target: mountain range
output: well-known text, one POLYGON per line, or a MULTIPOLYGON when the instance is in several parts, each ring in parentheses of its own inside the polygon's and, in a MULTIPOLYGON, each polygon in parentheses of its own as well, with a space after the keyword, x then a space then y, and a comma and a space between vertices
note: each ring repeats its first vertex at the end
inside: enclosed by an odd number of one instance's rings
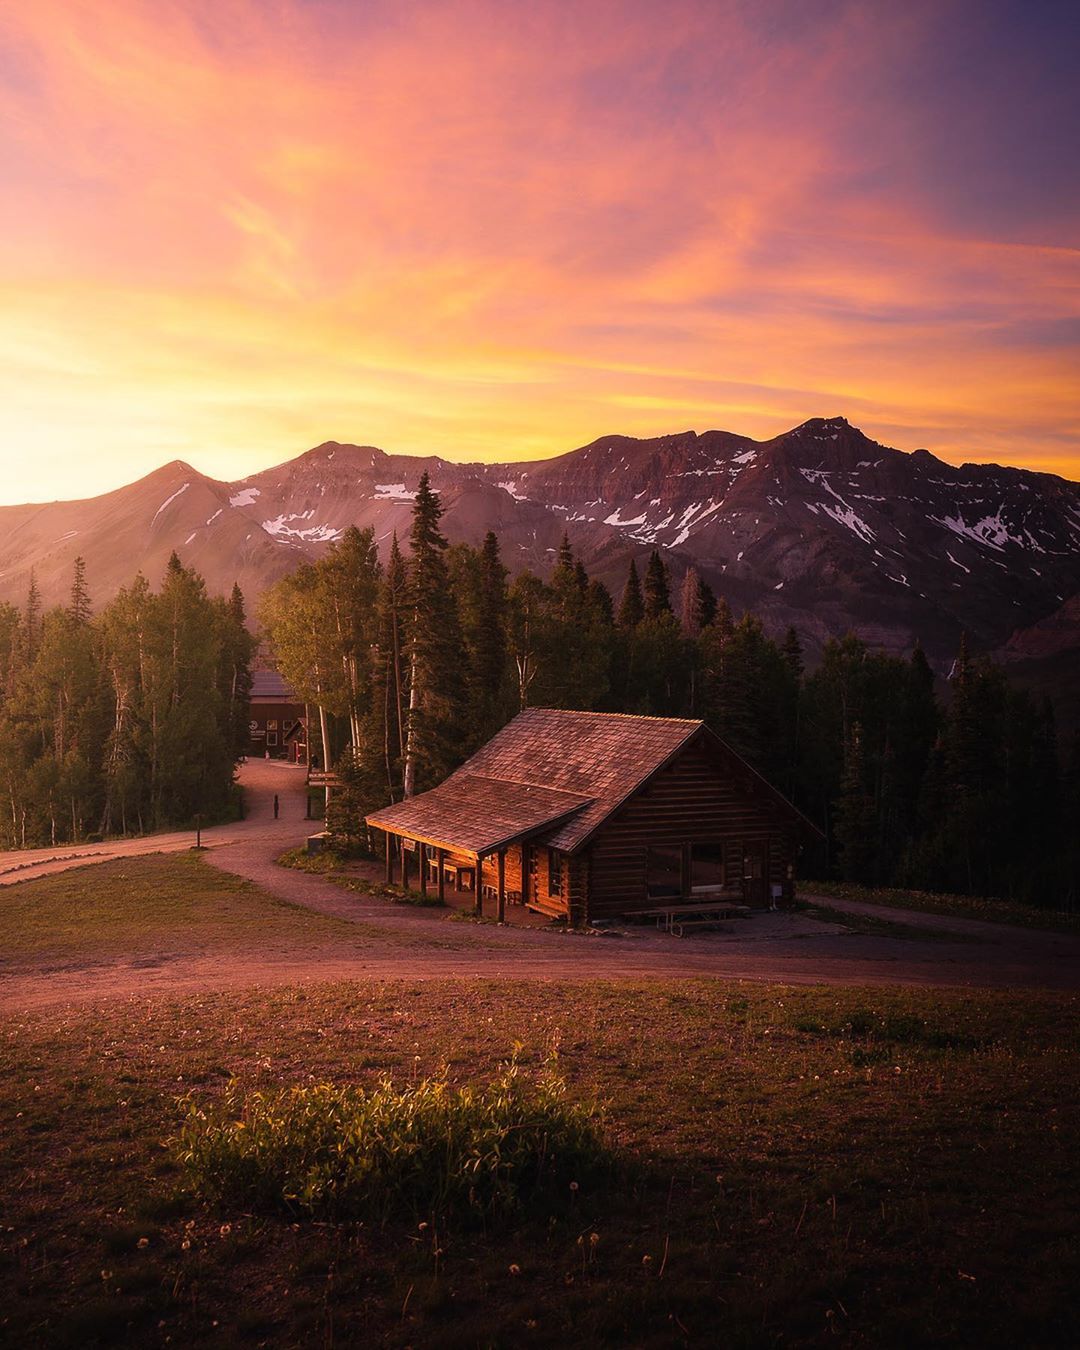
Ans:
POLYGON ((588 568, 619 592, 630 560, 659 547, 677 578, 692 564, 738 610, 752 607, 773 631, 795 624, 812 654, 830 636, 851 630, 892 651, 908 650, 917 637, 940 668, 947 664, 963 630, 976 648, 994 651, 1039 682, 1047 669, 1069 668, 1080 642, 1080 485, 1049 474, 994 465, 945 463, 923 448, 909 453, 876 443, 842 417, 812 420, 765 442, 723 431, 683 432, 646 440, 614 435, 545 461, 480 464, 386 453, 374 447, 327 442, 283 464, 228 484, 175 460, 133 484, 88 500, 0 507, 0 599, 23 603, 32 568, 46 604, 66 597, 75 556, 84 557, 94 600, 105 601, 139 569, 156 581, 173 549, 205 576, 211 590, 225 592, 238 580, 250 600, 301 561, 318 557, 348 525, 373 526, 382 547, 394 532, 407 537, 413 493, 425 469, 443 500, 447 536, 476 543, 493 528, 510 569, 547 572, 564 531, 588 568))

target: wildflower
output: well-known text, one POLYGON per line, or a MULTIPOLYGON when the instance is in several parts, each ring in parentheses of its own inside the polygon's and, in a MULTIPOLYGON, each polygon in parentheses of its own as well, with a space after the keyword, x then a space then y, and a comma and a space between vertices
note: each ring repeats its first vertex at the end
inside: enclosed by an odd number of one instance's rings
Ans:
POLYGON ((590 1234, 589 1242, 591 1247, 595 1248, 598 1244, 600 1240, 598 1233, 594 1232, 590 1234))
POLYGON ((653 1259, 650 1254, 645 1254, 642 1259, 642 1265, 647 1270, 652 1265, 653 1259))
POLYGON ((224 1238, 228 1236, 231 1232, 231 1224, 222 1224, 219 1231, 221 1237, 224 1238))
POLYGON ((509 1271, 510 1275, 515 1277, 520 1275, 521 1269, 519 1265, 513 1262, 509 1267, 509 1271))
POLYGON ((138 1239, 137 1246, 139 1250, 148 1248, 150 1244, 149 1238, 143 1237, 138 1239))
POLYGON ((184 1238, 181 1244, 181 1250, 186 1251, 190 1250, 191 1246, 191 1240, 188 1238, 184 1238))
POLYGON ((571 1191, 576 1193, 579 1189, 579 1185, 577 1181, 571 1181, 569 1184, 569 1188, 571 1191))

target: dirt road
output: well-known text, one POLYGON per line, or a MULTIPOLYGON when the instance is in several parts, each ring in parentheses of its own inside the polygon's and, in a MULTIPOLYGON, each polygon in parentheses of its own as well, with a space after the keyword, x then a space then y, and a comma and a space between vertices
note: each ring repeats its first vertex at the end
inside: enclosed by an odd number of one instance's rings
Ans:
MULTIPOLYGON (((240 780, 245 792, 247 816, 241 821, 202 830, 202 844, 211 849, 238 842, 258 843, 279 853, 319 827, 318 822, 305 822, 305 776, 302 768, 281 762, 253 759, 241 765, 240 780), (274 819, 273 804, 275 794, 279 799, 279 817, 274 819)), ((31 850, 0 851, 0 886, 6 885, 118 858, 189 850, 195 843, 194 829, 180 832, 160 833, 93 844, 81 844, 31 850)))
MULTIPOLYGON (((936 928, 955 928, 955 921, 901 911, 875 911, 876 917, 927 929, 926 938, 861 934, 792 914, 758 914, 735 925, 732 932, 682 939, 636 928, 622 934, 596 935, 463 923, 438 910, 424 909, 356 895, 320 877, 281 868, 273 859, 314 827, 304 820, 303 776, 288 766, 254 760, 241 771, 250 809, 246 821, 206 832, 207 861, 224 871, 249 880, 273 896, 348 924, 323 943, 212 954, 193 949, 33 974, 13 972, 0 989, 0 1004, 24 1009, 112 997, 139 997, 344 979, 411 980, 456 977, 593 981, 707 976, 795 984, 1080 988, 1080 937, 966 921, 943 942, 936 928), (275 792, 281 803, 280 818, 272 816, 275 792)), ((41 856, 20 873, 5 870, 13 860, 26 861, 23 855, 0 855, 0 881, 9 881, 106 858, 191 847, 190 833, 97 846, 93 859, 41 856)))

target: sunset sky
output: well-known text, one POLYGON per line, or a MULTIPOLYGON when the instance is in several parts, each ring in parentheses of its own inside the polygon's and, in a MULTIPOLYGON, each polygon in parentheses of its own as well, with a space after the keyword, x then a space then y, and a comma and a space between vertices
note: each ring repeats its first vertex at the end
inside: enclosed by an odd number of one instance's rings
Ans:
POLYGON ((640 434, 718 427, 767 437, 811 416, 843 414, 881 441, 954 459, 991 459, 1080 476, 1080 14, 1076 1, 866 0, 500 0, 0 0, 0 501, 88 495, 124 483, 175 457, 230 480, 332 438, 454 458, 523 458, 558 453, 609 432, 640 434))

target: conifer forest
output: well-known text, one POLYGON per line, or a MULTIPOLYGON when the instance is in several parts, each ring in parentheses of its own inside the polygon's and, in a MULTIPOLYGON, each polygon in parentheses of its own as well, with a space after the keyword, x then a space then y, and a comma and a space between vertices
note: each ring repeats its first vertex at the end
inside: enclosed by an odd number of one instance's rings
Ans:
POLYGON ((209 597, 202 579, 173 555, 156 592, 141 575, 95 614, 83 561, 76 560, 69 604, 43 613, 36 584, 32 579, 25 607, 0 606, 0 848, 15 848, 93 840, 108 835, 137 833, 223 818, 239 809, 233 769, 247 742, 250 666, 255 644, 245 624, 244 599, 237 588, 228 600, 209 597))

